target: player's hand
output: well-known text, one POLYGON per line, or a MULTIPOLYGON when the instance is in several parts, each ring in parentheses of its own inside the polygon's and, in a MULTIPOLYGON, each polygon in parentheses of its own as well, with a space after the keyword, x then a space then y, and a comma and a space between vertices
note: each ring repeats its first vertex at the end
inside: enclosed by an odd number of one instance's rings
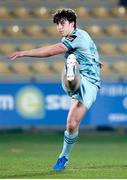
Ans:
POLYGON ((11 53, 13 54, 8 55, 8 59, 13 60, 17 59, 15 58, 23 57, 24 55, 23 51, 17 51, 15 52, 11 53))

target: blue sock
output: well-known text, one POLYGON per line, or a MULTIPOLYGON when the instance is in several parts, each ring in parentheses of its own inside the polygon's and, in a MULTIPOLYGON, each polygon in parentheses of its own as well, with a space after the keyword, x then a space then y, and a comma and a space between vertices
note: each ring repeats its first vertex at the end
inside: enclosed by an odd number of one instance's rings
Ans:
POLYGON ((76 132, 72 134, 71 134, 66 130, 64 133, 64 137, 63 148, 61 153, 59 157, 60 158, 64 156, 68 159, 69 157, 69 155, 76 141, 78 136, 78 132, 76 132))

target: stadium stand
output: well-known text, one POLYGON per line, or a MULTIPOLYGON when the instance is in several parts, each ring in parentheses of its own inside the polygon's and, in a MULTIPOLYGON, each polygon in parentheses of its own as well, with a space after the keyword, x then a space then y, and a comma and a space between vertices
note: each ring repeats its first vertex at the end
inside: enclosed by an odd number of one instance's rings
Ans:
POLYGON ((106 35, 105 34, 103 28, 99 25, 98 25, 94 24, 96 25, 86 26, 84 27, 84 31, 85 30, 92 36, 96 38, 98 37, 102 37, 106 35))
POLYGON ((112 55, 116 55, 117 52, 115 46, 111 43, 102 43, 104 44, 100 44, 99 49, 100 53, 106 55, 110 55, 108 54, 112 55))
POLYGON ((118 76, 125 76, 126 75, 127 77, 127 62, 125 61, 118 61, 114 63, 113 64, 113 68, 116 73, 120 75, 118 76))
POLYGON ((54 37, 58 37, 58 33, 56 31, 56 27, 53 25, 49 25, 48 27, 47 25, 46 31, 48 36, 54 37))
POLYGON ((122 43, 124 44, 121 44, 117 47, 118 51, 122 54, 126 54, 127 56, 127 43, 122 43))
POLYGON ((22 36, 23 36, 23 31, 22 27, 18 26, 20 25, 14 24, 16 25, 10 25, 5 27, 3 30, 5 34, 5 35, 9 36, 18 37, 18 38, 22 36))
POLYGON ((2 62, 0 62, 0 75, 4 75, 7 76, 11 74, 12 74, 12 72, 8 63, 2 62))
POLYGON ((119 18, 127 18, 127 11, 125 7, 121 6, 120 7, 116 7, 111 9, 110 12, 112 17, 113 16, 119 18))
POLYGON ((25 50, 34 49, 35 47, 33 44, 29 43, 23 43, 25 44, 21 44, 18 48, 17 46, 17 50, 25 50))
POLYGON ((6 54, 7 55, 12 52, 16 50, 16 46, 10 43, 5 43, 1 45, 0 46, 0 54, 6 54))
POLYGON ((31 24, 33 25, 30 25, 24 28, 25 30, 23 31, 27 34, 26 35, 34 37, 44 37, 45 36, 43 32, 43 27, 36 24, 31 24))
POLYGON ((103 7, 99 6, 101 7, 96 7, 92 9, 90 13, 92 14, 90 15, 94 17, 92 18, 101 18, 102 19, 109 18, 109 16, 110 16, 108 11, 109 11, 107 8, 103 7))
POLYGON ((109 77, 113 75, 113 70, 112 72, 111 65, 105 60, 102 61, 103 65, 101 72, 101 75, 102 77, 105 76, 103 77, 108 76, 109 77))
POLYGON ((32 74, 32 72, 28 63, 19 61, 18 61, 14 63, 13 64, 11 67, 11 71, 12 69, 13 73, 23 75, 28 75, 28 76, 32 74))
POLYGON ((12 14, 13 18, 17 18, 26 19, 31 17, 29 11, 29 9, 25 7, 20 7, 22 6, 18 7, 17 7, 11 11, 11 16, 12 14))
POLYGON ((34 62, 31 64, 31 68, 33 72, 39 75, 48 76, 52 75, 53 73, 51 70, 50 65, 48 63, 41 61, 39 62, 34 62))
MULTIPOLYGON (((62 0, 49 1, 43 1, 43 2, 39 0, 35 1, 31 0, 22 1, 18 0, 8 0, 0 2, 0 18, 1 22, 0 31, 0 61, 3 65, 5 59, 5 55, 9 54, 15 50, 25 50, 33 48, 38 47, 42 44, 50 44, 54 43, 59 42, 60 39, 56 31, 56 27, 52 23, 52 13, 54 13, 57 8, 64 7, 68 7, 73 8, 76 10, 78 17, 78 26, 89 32, 90 34, 96 42, 99 50, 101 60, 105 59, 104 60, 104 66, 102 69, 102 77, 108 76, 107 77, 111 76, 116 73, 116 67, 112 66, 117 62, 121 62, 122 63, 127 61, 127 9, 117 0, 110 0, 104 1, 96 0, 93 4, 92 0, 88 0, 84 1, 80 0, 78 2, 75 0, 72 5, 69 0, 61 1, 62 0)), ((57 76, 61 72, 63 65, 64 60, 62 56, 55 56, 56 62, 51 63, 51 61, 47 61, 45 64, 45 59, 39 63, 39 62, 35 60, 34 63, 32 58, 30 59, 30 63, 25 65, 26 61, 23 58, 23 64, 21 65, 22 71, 18 73, 18 64, 14 64, 14 67, 12 73, 16 74, 16 67, 17 69, 17 73, 21 74, 23 72, 28 75, 31 74, 34 76, 38 73, 41 77, 45 73, 49 75, 56 74, 57 76)), ((10 72, 10 65, 8 66, 5 62, 6 71, 10 72)), ((123 77, 125 72, 123 71, 123 77)), ((122 68, 121 66, 118 67, 122 68)))
POLYGON ((1 6, 0 9, 0 19, 3 19, 8 18, 6 19, 10 18, 10 13, 8 8, 4 6, 1 6))
POLYGON ((62 73, 64 66, 64 61, 60 60, 62 61, 56 61, 53 63, 52 63, 51 67, 52 71, 56 74, 60 74, 59 75, 62 73))
POLYGON ((89 10, 85 7, 81 6, 82 7, 78 7, 76 8, 77 16, 82 19, 87 18, 87 19, 90 18, 89 10))
POLYGON ((121 26, 116 24, 112 24, 110 25, 105 28, 105 33, 108 35, 113 36, 116 37, 114 36, 119 37, 125 35, 123 34, 121 26))
POLYGON ((31 10, 31 15, 36 18, 44 18, 49 19, 50 17, 50 12, 47 8, 42 6, 42 7, 35 8, 31 10))

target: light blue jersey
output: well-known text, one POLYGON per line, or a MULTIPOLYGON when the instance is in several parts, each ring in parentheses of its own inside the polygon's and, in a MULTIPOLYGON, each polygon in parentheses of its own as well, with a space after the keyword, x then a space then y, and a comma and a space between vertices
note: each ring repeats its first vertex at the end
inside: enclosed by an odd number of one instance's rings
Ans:
POLYGON ((71 37, 63 37, 62 39, 62 43, 67 47, 69 51, 65 53, 65 58, 69 57, 67 56, 73 53, 76 57, 77 60, 79 64, 79 70, 81 75, 82 75, 89 81, 93 84, 100 88, 100 68, 99 57, 97 49, 93 41, 87 32, 83 30, 77 28, 75 29, 74 29, 70 36, 71 37))

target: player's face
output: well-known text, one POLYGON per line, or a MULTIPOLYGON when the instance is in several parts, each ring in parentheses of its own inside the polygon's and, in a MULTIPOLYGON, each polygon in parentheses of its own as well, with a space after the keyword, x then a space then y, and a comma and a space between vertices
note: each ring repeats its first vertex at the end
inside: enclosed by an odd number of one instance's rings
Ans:
POLYGON ((70 22, 67 20, 61 20, 57 25, 57 30, 60 34, 62 37, 67 36, 69 36, 72 31, 74 28, 74 22, 70 22))

